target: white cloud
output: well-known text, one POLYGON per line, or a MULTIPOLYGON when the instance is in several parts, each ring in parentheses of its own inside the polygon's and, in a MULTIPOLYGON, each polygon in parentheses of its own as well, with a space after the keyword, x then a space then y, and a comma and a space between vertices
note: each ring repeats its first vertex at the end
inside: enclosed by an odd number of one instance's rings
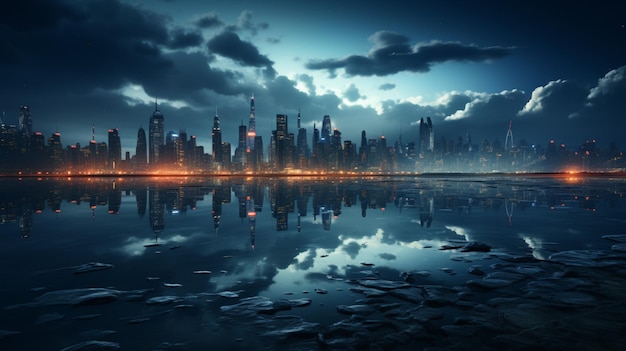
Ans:
POLYGON ((586 99, 593 99, 603 95, 608 95, 614 90, 615 86, 623 84, 626 82, 626 66, 622 66, 618 68, 610 71, 603 77, 599 79, 597 86, 591 89, 586 99))
POLYGON ((550 81, 547 85, 538 87, 532 92, 530 100, 527 102, 521 111, 519 111, 518 115, 530 114, 535 113, 541 112, 545 107, 545 101, 550 98, 554 91, 560 86, 568 82, 565 80, 560 79, 555 81, 550 81))

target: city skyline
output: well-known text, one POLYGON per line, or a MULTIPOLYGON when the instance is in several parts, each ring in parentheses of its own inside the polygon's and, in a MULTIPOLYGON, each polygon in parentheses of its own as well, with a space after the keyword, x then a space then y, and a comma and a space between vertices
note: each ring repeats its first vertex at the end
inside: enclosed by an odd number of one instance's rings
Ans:
POLYGON ((4 123, 18 124, 20 105, 31 107, 33 130, 48 134, 60 132, 65 143, 87 143, 95 123, 97 141, 106 141, 108 129, 119 129, 122 151, 134 154, 139 127, 148 131, 155 98, 164 117, 164 133, 186 129, 212 154, 211 126, 216 109, 219 113, 223 140, 238 146, 238 127, 255 117, 255 133, 267 139, 275 128, 275 115, 301 116, 302 126, 311 132, 328 114, 345 139, 357 144, 363 129, 370 135, 419 142, 420 120, 430 117, 436 129, 434 138, 472 135, 476 143, 485 138, 505 143, 511 121, 515 139, 545 145, 552 139, 574 147, 586 140, 598 139, 606 149, 611 141, 624 148, 619 126, 626 112, 622 97, 626 91, 626 31, 621 17, 625 5, 602 1, 589 5, 532 2, 519 5, 487 1, 478 5, 446 0, 439 4, 369 3, 356 2, 324 3, 243 2, 236 6, 229 2, 173 1, 26 1, 3 11, 0 19, 3 55, 0 64, 3 79, 0 102, 4 123), (251 112, 249 98, 256 97, 255 109, 251 112))

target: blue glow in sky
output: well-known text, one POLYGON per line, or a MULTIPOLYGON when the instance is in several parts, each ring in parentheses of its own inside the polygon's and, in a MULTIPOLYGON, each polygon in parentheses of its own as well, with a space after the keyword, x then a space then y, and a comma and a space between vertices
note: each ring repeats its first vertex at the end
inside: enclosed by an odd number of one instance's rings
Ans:
POLYGON ((605 148, 612 140, 624 147, 620 130, 626 110, 623 98, 626 93, 626 5, 609 0, 578 5, 565 1, 512 3, 499 1, 474 2, 451 0, 432 2, 380 1, 162 1, 132 0, 62 1, 28 0, 2 10, 0 16, 0 88, 0 107, 4 123, 16 123, 20 104, 30 106, 35 129, 49 135, 59 130, 64 144, 87 143, 95 123, 97 140, 105 140, 108 128, 119 128, 124 150, 134 151, 138 127, 146 127, 156 98, 164 115, 166 131, 184 129, 211 153, 210 129, 216 108, 222 122, 223 140, 236 145, 238 124, 247 122, 250 96, 256 96, 257 135, 263 135, 267 144, 277 113, 290 116, 290 131, 295 132, 295 117, 300 110, 304 127, 320 124, 326 114, 347 140, 359 143, 362 129, 372 138, 385 134, 393 143, 401 134, 404 142, 417 141, 419 118, 432 117, 436 139, 472 135, 473 140, 503 141, 510 121, 517 139, 546 145, 550 139, 573 146, 594 138, 605 148))

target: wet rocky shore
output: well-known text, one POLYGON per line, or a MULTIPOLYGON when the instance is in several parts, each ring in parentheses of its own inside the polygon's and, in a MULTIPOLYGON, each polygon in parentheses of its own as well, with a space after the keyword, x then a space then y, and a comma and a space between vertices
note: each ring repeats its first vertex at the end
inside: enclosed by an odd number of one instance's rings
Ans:
MULTIPOLYGON (((213 349, 280 350, 621 350, 626 340, 626 253, 623 247, 626 235, 606 235, 607 250, 576 250, 556 252, 544 260, 537 260, 531 255, 514 255, 490 250, 487 245, 476 243, 452 243, 439 250, 455 250, 450 259, 464 264, 466 272, 442 268, 448 275, 469 276, 471 279, 456 279, 456 284, 431 284, 428 271, 402 272, 395 277, 380 273, 373 264, 363 263, 356 276, 326 276, 333 289, 316 289, 272 298, 260 295, 249 296, 245 290, 189 293, 176 293, 183 285, 174 283, 160 283, 163 288, 173 292, 169 295, 157 294, 151 288, 127 291, 106 287, 70 289, 42 292, 33 302, 5 307, 5 315, 25 310, 42 309, 36 324, 49 325, 72 318, 73 323, 86 323, 107 314, 111 305, 127 303, 126 316, 117 318, 117 325, 141 325, 183 311, 199 314, 217 312, 210 322, 195 326, 206 332, 207 338, 193 341, 180 340, 180 336, 172 333, 170 342, 145 341, 147 350, 196 350, 202 344, 211 343, 213 349), (306 320, 302 311, 321 308, 318 297, 332 294, 346 294, 350 302, 324 307, 324 313, 336 314, 333 323, 306 320)), ((128 349, 119 337, 114 323, 110 328, 83 332, 82 341, 65 346, 62 351, 128 349)), ((86 273, 115 268, 111 265, 92 262, 75 268, 74 272, 86 273)), ((22 330, 0 330, 0 345, 12 346, 22 330)))

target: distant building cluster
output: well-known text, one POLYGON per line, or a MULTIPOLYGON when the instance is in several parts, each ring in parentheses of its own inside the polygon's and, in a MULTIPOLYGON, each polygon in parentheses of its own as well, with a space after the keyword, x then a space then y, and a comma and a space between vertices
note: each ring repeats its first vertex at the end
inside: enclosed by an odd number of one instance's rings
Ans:
POLYGON ((473 142, 470 134, 449 139, 445 136, 436 137, 431 117, 420 118, 418 140, 404 143, 401 135, 392 143, 383 135, 372 138, 363 129, 359 146, 351 140, 342 140, 342 132, 332 127, 331 116, 324 115, 320 129, 314 124, 310 140, 301 123, 301 115, 298 111, 296 134, 289 131, 287 114, 277 114, 275 118, 276 129, 272 131, 266 147, 262 136, 256 134, 255 96, 250 98, 250 114, 247 128, 242 121, 238 129, 238 140, 234 152, 230 143, 223 140, 220 119, 216 110, 211 131, 212 153, 206 153, 203 146, 197 144, 195 135, 188 136, 185 130, 165 132, 165 118, 155 101, 155 109, 149 119, 148 134, 141 126, 137 132, 135 155, 123 154, 118 128, 108 129, 108 142, 96 141, 93 126, 91 139, 83 146, 79 143, 62 146, 60 132, 55 132, 46 140, 42 132, 33 132, 33 120, 29 106, 21 106, 17 125, 0 123, 0 170, 4 173, 16 173, 29 174, 41 172, 63 173, 68 172, 95 174, 120 173, 237 173, 298 173, 311 172, 322 173, 475 172, 597 171, 625 169, 623 153, 613 142, 608 150, 599 150, 595 140, 586 141, 576 148, 570 148, 551 140, 544 146, 529 143, 524 140, 514 143, 512 127, 510 122, 503 146, 497 138, 492 141, 485 138, 479 143, 473 142))

